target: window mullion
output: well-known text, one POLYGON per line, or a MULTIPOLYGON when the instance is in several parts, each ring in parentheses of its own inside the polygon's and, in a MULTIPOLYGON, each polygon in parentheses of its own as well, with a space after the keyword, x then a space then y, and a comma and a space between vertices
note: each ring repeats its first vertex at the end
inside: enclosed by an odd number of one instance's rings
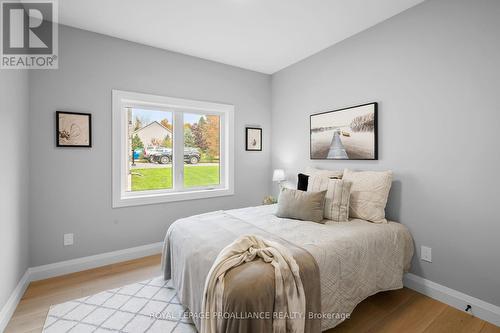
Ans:
POLYGON ((173 128, 174 132, 173 145, 173 159, 172 163, 173 169, 173 187, 175 191, 183 190, 184 186, 184 132, 183 128, 184 120, 183 113, 175 110, 174 115, 174 124, 173 128))
POLYGON ((226 157, 226 139, 227 141, 226 132, 226 116, 221 115, 219 119, 219 169, 219 186, 225 187, 227 183, 226 176, 226 162, 227 164, 226 157))

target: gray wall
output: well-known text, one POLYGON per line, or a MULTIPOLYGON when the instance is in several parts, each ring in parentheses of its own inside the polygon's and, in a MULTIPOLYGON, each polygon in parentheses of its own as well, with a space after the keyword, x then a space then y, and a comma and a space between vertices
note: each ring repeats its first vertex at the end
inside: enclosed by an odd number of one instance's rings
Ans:
POLYGON ((204 60, 67 27, 60 27, 60 70, 32 71, 30 75, 31 131, 30 200, 30 257, 32 266, 162 241, 168 226, 178 218, 206 211, 257 205, 270 190, 271 165, 270 148, 270 76, 204 60), (234 104, 236 108, 235 115, 235 196, 117 209, 111 209, 111 89, 118 89, 177 97, 234 104), (91 112, 93 116, 93 149, 56 148, 54 133, 55 110, 91 112), (262 125, 264 152, 244 152, 244 127, 248 124, 262 125), (63 247, 63 233, 75 232, 75 246, 63 247))
POLYGON ((0 271, 2 276, 0 286, 0 309, 4 306, 28 266, 28 177, 29 173, 28 164, 29 147, 28 142, 29 133, 28 122, 28 72, 23 70, 0 70, 0 116, 2 127, 0 134, 1 149, 0 176, 0 223, 1 227, 0 238, 0 271))
POLYGON ((419 250, 422 244, 433 247, 433 264, 414 259, 412 272, 428 279, 500 306, 500 252, 498 210, 500 194, 500 149, 498 135, 500 127, 500 0, 430 0, 273 75, 272 82, 272 139, 273 167, 284 167, 291 176, 308 165, 332 169, 393 169, 396 177, 389 204, 388 215, 409 227, 419 250), (330 161, 309 161, 309 114, 373 101, 379 102, 379 161, 368 162, 330 161))

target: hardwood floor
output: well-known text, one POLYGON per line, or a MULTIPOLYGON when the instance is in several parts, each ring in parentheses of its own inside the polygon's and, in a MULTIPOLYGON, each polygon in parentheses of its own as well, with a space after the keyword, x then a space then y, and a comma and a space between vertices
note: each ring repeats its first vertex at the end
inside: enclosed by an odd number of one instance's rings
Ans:
MULTIPOLYGON (((439 332, 500 333, 500 328, 409 289, 404 288, 400 290, 380 293, 369 298, 359 304, 352 314, 350 319, 335 328, 328 331, 328 333, 361 332, 379 333, 423 332, 428 333, 439 332)), ((159 264, 161 256, 157 255, 120 263, 31 283, 18 306, 7 328, 5 333, 28 333, 41 332, 50 305, 81 297, 160 275, 159 264)))

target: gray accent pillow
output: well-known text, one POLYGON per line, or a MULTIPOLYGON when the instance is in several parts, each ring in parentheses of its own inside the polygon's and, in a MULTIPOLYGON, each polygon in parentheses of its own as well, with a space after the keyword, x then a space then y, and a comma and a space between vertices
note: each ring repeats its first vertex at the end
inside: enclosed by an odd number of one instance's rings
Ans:
POLYGON ((283 218, 288 218, 321 223, 323 220, 325 196, 327 191, 315 192, 308 192, 292 189, 282 188, 278 201, 278 208, 276 214, 276 216, 283 218))

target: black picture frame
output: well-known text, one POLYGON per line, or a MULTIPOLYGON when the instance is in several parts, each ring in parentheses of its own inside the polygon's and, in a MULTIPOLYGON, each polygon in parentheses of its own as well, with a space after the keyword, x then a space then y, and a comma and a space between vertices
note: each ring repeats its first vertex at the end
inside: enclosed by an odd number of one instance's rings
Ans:
POLYGON ((60 147, 65 148, 65 147, 72 148, 92 148, 92 114, 88 113, 73 112, 63 111, 56 111, 55 116, 55 120, 56 124, 55 129, 56 147, 60 147), (88 120, 88 133, 85 134, 88 136, 88 144, 66 144, 61 142, 61 137, 60 132, 61 130, 60 125, 60 121, 61 115, 85 116, 88 120))
POLYGON ((262 128, 252 127, 246 127, 245 130, 245 150, 248 151, 262 151, 262 128), (260 139, 259 140, 260 144, 258 148, 253 148, 249 146, 249 130, 252 131, 258 131, 260 139))
POLYGON ((310 160, 321 160, 340 161, 344 160, 348 161, 359 160, 378 160, 378 102, 372 102, 353 106, 323 112, 312 114, 310 116, 310 127, 309 125, 310 143, 309 147, 310 149, 310 160), (313 157, 313 151, 312 128, 312 117, 316 116, 335 112, 344 111, 361 107, 367 106, 369 105, 373 105, 374 111, 373 109, 374 115, 374 137, 373 158, 345 158, 341 159, 329 158, 323 158, 313 157))

